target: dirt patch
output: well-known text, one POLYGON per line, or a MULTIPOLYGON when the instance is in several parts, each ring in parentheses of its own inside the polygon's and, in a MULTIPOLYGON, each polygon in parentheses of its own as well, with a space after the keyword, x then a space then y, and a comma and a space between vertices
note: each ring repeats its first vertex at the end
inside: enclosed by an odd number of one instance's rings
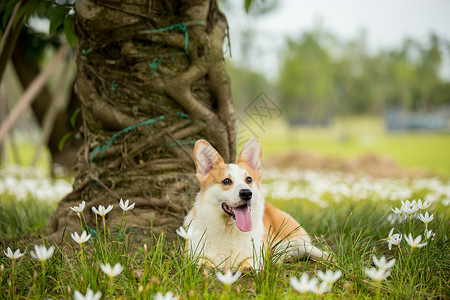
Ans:
POLYGON ((274 167, 282 170, 291 169, 307 169, 318 170, 339 171, 348 173, 363 174, 368 174, 374 177, 381 178, 389 178, 412 177, 420 176, 425 177, 434 175, 430 171, 418 169, 406 169, 402 167, 393 160, 389 158, 372 154, 368 154, 355 159, 345 159, 333 157, 329 157, 309 152, 301 151, 303 152, 289 153, 270 156, 264 160, 264 167, 274 167))

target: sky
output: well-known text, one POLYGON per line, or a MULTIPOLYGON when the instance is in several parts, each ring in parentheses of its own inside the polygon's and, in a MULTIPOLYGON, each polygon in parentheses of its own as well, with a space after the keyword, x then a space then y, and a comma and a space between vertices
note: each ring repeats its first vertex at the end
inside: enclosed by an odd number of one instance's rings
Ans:
MULTIPOLYGON (((407 36, 426 43, 428 35, 433 32, 446 39, 450 42, 450 0, 298 0, 279 0, 278 5, 274 10, 261 16, 246 14, 243 6, 244 0, 228 0, 223 9, 229 22, 232 54, 231 61, 238 61, 242 60, 240 49, 244 46, 253 54, 244 60, 252 69, 265 73, 270 78, 275 78, 278 64, 278 56, 286 36, 295 37, 319 24, 339 37, 346 40, 357 37, 364 30, 366 34, 368 47, 372 51, 398 46, 407 36), (240 34, 241 28, 254 28, 256 35, 250 46, 245 44, 240 34)), ((442 72, 445 77, 450 78, 450 63, 447 56, 442 72)))

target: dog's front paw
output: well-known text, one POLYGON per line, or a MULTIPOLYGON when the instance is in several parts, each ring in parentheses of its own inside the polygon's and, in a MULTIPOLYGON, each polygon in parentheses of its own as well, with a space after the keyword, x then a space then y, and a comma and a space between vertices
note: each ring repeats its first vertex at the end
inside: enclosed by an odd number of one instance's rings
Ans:
POLYGON ((249 271, 253 269, 253 258, 251 257, 249 258, 248 258, 243 261, 238 265, 238 269, 244 271, 249 271))
POLYGON ((211 269, 215 269, 216 267, 212 262, 212 261, 204 257, 200 258, 199 259, 199 266, 205 266, 208 270, 208 268, 211 269))

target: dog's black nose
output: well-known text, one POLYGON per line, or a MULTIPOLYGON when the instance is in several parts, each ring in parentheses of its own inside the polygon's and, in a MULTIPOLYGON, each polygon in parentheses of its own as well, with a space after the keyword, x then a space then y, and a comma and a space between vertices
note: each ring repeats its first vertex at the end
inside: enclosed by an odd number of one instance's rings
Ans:
POLYGON ((252 191, 249 189, 242 189, 241 191, 240 189, 239 195, 242 200, 246 200, 247 201, 251 199, 252 197, 252 191))

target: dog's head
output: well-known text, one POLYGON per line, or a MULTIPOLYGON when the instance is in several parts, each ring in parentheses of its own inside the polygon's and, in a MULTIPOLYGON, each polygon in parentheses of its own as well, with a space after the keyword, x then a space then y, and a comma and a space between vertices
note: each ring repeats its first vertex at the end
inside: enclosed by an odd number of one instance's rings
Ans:
POLYGON ((260 189, 262 171, 261 166, 261 160, 262 152, 260 142, 255 138, 250 138, 243 147, 238 159, 237 164, 226 164, 220 155, 209 143, 204 140, 200 140, 195 144, 194 155, 197 173, 197 177, 201 184, 202 201, 209 201, 222 210, 224 215, 234 219, 238 228, 244 232, 250 231, 252 227, 251 209, 253 205, 261 204, 257 201, 263 201, 259 195, 260 189))

